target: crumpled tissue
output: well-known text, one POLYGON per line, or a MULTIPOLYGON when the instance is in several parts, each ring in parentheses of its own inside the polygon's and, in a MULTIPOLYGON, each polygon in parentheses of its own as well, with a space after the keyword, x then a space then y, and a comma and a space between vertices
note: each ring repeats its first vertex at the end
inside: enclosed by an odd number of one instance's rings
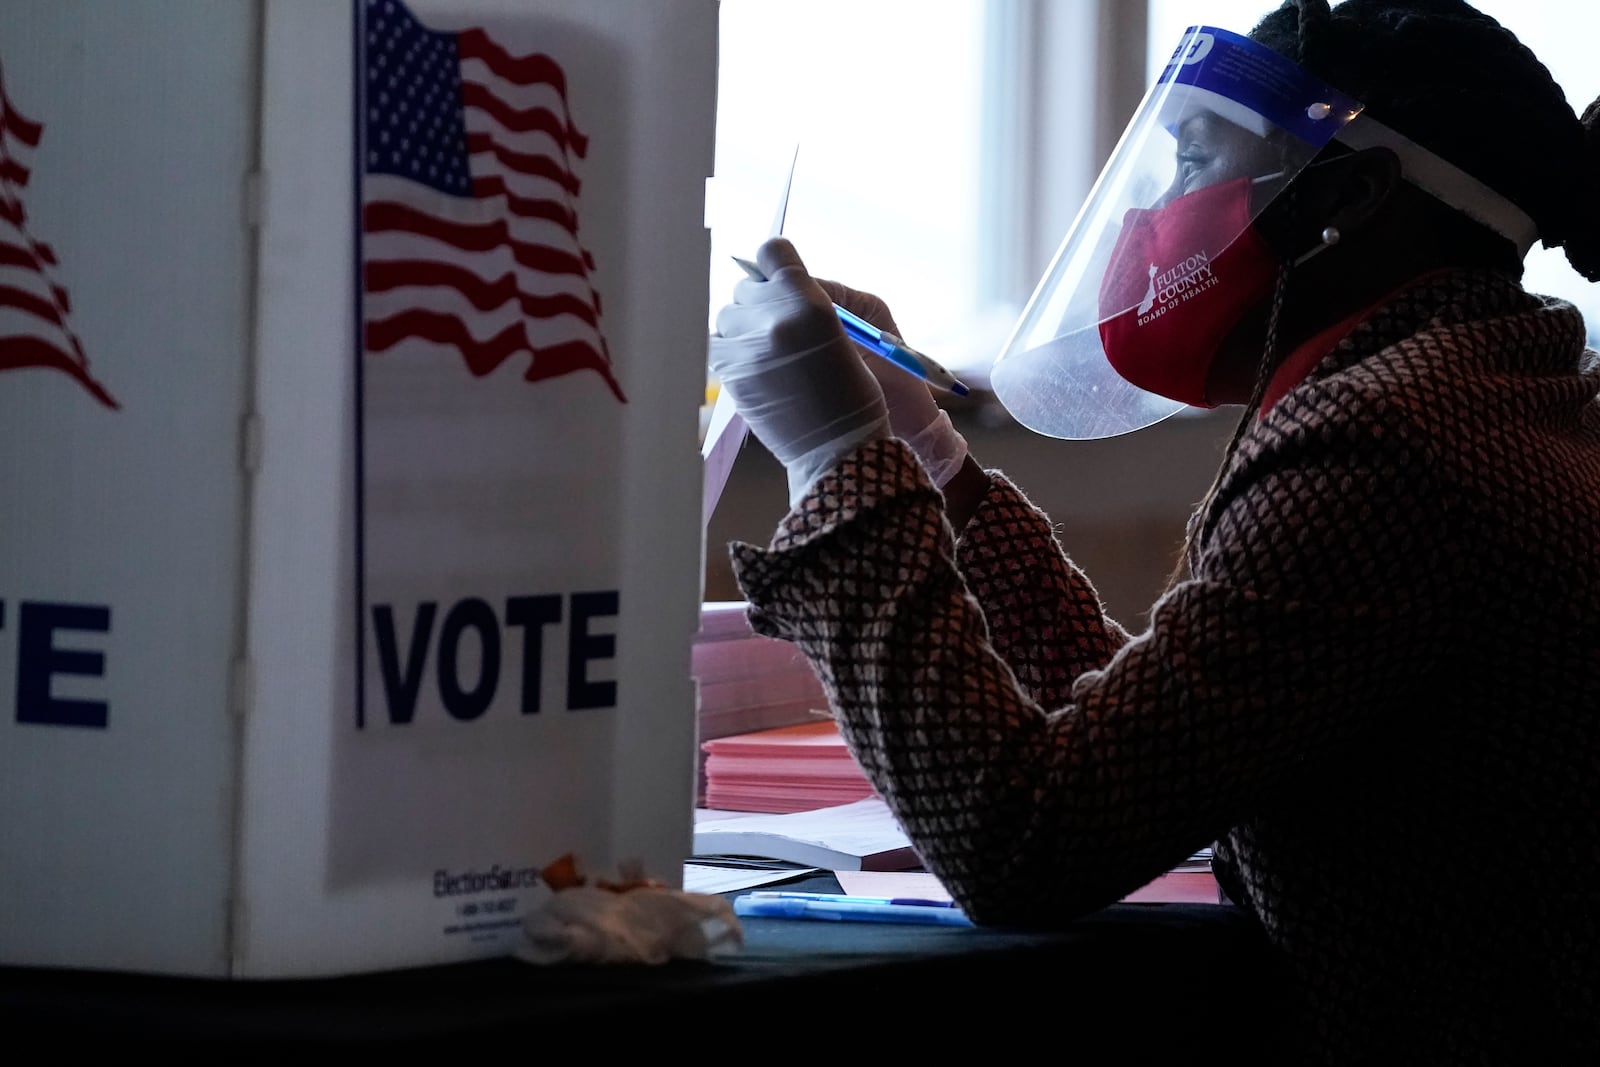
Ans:
POLYGON ((554 891, 524 921, 524 938, 514 955, 531 963, 638 963, 658 965, 673 959, 703 959, 743 951, 743 929, 728 900, 718 895, 675 890, 633 873, 618 883, 602 881, 592 885, 577 873, 575 863, 569 855, 544 869, 545 881, 554 891))

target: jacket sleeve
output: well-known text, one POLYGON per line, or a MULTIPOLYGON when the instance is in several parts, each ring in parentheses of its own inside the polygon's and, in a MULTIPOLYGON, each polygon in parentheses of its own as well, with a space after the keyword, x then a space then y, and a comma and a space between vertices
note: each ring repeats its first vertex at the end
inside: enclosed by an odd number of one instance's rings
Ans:
MULTIPOLYGON (((1020 622, 991 626, 1015 604, 1037 616, 1041 606, 1017 593, 1059 553, 1031 536, 990 538, 969 526, 961 551, 971 581, 985 589, 982 605, 963 579, 938 497, 898 441, 873 442, 836 465, 785 520, 769 548, 732 545, 735 569, 759 632, 795 641, 816 667, 850 748, 934 872, 976 922, 1003 925, 1053 925, 1114 902, 1208 843, 1323 760, 1336 759, 1398 701, 1438 649, 1438 552, 1386 553, 1382 517, 1440 513, 1425 446, 1406 439, 1405 427, 1354 419, 1345 431, 1250 443, 1203 552, 1197 577, 1170 591, 1152 610, 1150 628, 1112 651, 1101 615, 1070 594, 1035 651, 1054 679, 1071 678, 1065 695, 1056 680, 1030 686, 1020 622), (1004 641, 1023 667, 1015 671, 999 647, 1004 641)), ((1006 531, 993 517, 983 529, 1006 531)))
POLYGON ((1125 630, 1105 614, 1099 595, 1085 574, 1071 563, 1055 535, 1050 521, 1012 482, 992 471, 990 491, 956 543, 956 563, 987 624, 989 641, 1031 699, 1049 708, 1068 701, 1072 682, 1085 670, 1103 668, 1129 638, 1125 630))

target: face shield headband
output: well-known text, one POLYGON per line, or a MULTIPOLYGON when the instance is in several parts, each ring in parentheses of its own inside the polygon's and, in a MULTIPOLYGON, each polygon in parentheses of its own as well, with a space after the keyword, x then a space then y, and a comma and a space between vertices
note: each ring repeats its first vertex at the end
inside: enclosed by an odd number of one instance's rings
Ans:
POLYGON ((1363 115, 1359 103, 1302 71, 1289 60, 1240 35, 1203 25, 1190 29, 1135 114, 992 368, 991 388, 1015 419, 1037 432, 1062 439, 1103 439, 1151 425, 1190 405, 1204 406, 1205 377, 1219 344, 1246 311, 1268 297, 1279 263, 1255 232, 1254 222, 1298 173, 1334 138, 1356 149, 1381 145, 1397 152, 1406 179, 1514 241, 1524 252, 1534 239, 1533 223, 1519 208, 1443 160, 1363 115))
POLYGON ((1471 175, 1367 115, 1363 114, 1339 131, 1334 140, 1354 150, 1383 146, 1394 152, 1400 161, 1402 177, 1408 182, 1513 243, 1519 257, 1525 257, 1538 238, 1537 225, 1531 217, 1514 203, 1471 175))

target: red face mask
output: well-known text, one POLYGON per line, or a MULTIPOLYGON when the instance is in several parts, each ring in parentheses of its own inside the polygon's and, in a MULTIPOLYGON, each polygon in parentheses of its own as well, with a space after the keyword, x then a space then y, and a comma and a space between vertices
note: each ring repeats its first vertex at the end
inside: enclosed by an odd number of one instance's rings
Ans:
POLYGON ((1206 382, 1222 341, 1248 311, 1269 297, 1279 262, 1250 224, 1250 178, 1240 178, 1188 193, 1158 209, 1129 209, 1100 287, 1100 335, 1107 359, 1121 378, 1146 391, 1195 406, 1207 407, 1206 382))

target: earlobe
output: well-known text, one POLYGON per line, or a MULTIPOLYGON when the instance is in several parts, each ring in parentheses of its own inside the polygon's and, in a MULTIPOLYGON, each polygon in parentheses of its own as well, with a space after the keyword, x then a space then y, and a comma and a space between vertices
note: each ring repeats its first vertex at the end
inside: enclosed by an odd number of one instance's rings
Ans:
POLYGON ((1378 215, 1394 195, 1402 180, 1400 160, 1396 153, 1385 147, 1373 147, 1349 154, 1338 161, 1343 171, 1341 178, 1334 186, 1334 200, 1326 217, 1326 224, 1344 235, 1358 233, 1378 215))

